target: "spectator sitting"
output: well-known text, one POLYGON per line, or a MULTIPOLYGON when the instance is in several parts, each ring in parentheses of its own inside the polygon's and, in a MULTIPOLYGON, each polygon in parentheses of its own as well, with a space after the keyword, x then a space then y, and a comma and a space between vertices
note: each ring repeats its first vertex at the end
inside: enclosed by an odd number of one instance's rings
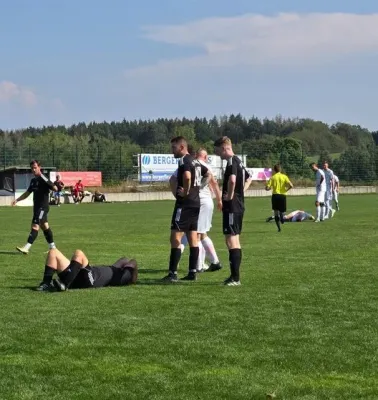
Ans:
POLYGON ((106 202, 106 198, 105 195, 97 190, 96 190, 92 196, 91 202, 106 202))
POLYGON ((72 190, 71 193, 75 204, 81 203, 83 199, 85 196, 84 189, 84 185, 83 185, 81 180, 79 180, 75 185, 72 190))

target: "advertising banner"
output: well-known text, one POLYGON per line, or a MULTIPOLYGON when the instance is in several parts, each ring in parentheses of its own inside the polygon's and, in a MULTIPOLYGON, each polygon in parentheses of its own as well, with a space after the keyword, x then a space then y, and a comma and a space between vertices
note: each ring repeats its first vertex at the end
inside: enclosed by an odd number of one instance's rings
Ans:
POLYGON ((60 179, 62 180, 66 187, 70 186, 74 186, 77 182, 77 181, 81 179, 84 187, 98 187, 102 186, 102 173, 98 171, 69 171, 55 172, 55 171, 50 173, 50 180, 55 181, 56 175, 60 175, 60 179))
POLYGON ((272 175, 272 169, 270 168, 246 168, 246 169, 250 174, 252 176, 252 180, 255 181, 266 181, 270 179, 272 175))

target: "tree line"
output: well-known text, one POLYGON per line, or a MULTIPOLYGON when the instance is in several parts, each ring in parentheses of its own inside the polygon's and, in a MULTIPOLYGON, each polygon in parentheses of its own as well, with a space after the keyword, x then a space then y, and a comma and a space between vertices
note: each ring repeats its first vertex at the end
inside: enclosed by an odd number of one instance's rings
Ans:
POLYGON ((304 178, 312 176, 307 164, 312 160, 321 162, 327 159, 342 180, 352 182, 374 182, 378 175, 378 131, 372 132, 359 126, 340 122, 332 125, 310 119, 286 119, 279 116, 272 119, 246 118, 239 114, 212 118, 194 118, 123 121, 80 123, 69 126, 46 126, 7 131, 0 130, 0 167, 19 165, 27 165, 30 159, 37 158, 45 165, 54 166, 59 170, 101 170, 105 181, 119 181, 136 174, 136 153, 170 153, 169 141, 173 136, 183 135, 195 147, 204 147, 213 154, 213 141, 224 134, 232 139, 236 153, 247 155, 248 167, 268 167, 279 161, 283 166, 286 172, 295 178, 304 178))

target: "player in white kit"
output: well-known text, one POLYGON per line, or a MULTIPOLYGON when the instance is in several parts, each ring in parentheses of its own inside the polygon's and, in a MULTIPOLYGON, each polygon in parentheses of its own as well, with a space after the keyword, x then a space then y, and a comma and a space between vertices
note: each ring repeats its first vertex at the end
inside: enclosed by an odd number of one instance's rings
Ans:
MULTIPOLYGON (((201 148, 196 153, 196 159, 202 164, 206 166, 211 173, 210 181, 206 178, 202 179, 199 193, 200 197, 200 211, 198 221, 198 228, 197 228, 199 248, 199 255, 197 269, 198 272, 211 271, 216 271, 222 268, 213 243, 211 239, 207 234, 210 230, 212 226, 212 220, 214 208, 213 195, 214 194, 217 201, 218 209, 222 211, 222 202, 221 193, 218 184, 208 163, 208 155, 206 150, 201 148), (205 262, 206 257, 210 262, 210 267, 205 262)), ((184 251, 187 241, 186 235, 184 236, 181 243, 181 250, 184 251)), ((171 178, 171 186, 174 185, 174 180, 176 176, 176 171, 171 178)))
POLYGON ((314 222, 324 221, 325 198, 326 194, 326 183, 324 171, 318 168, 317 163, 311 163, 310 165, 311 169, 315 172, 316 178, 316 199, 315 203, 316 207, 316 218, 314 222))
POLYGON ((334 175, 333 171, 329 168, 329 165, 327 161, 324 161, 323 166, 323 170, 325 175, 326 185, 325 206, 324 220, 325 219, 331 218, 333 217, 336 210, 333 210, 332 206, 332 202, 334 185, 334 175))
POLYGON ((339 193, 339 180, 338 176, 334 175, 334 180, 333 195, 333 199, 335 202, 336 206, 336 210, 339 211, 339 203, 338 199, 339 193))

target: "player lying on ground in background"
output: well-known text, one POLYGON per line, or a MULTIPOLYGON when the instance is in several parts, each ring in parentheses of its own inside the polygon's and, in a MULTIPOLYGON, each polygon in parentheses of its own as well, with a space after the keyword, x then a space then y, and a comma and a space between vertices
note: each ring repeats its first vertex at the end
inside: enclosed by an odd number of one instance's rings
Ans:
POLYGON ((106 198, 105 195, 97 190, 96 190, 92 196, 91 201, 92 202, 106 202, 106 198))
MULTIPOLYGON (((302 222, 307 220, 312 221, 314 221, 315 219, 316 218, 309 213, 308 213, 302 210, 295 210, 288 214, 283 216, 284 223, 285 222, 302 222)), ((273 214, 273 216, 266 218, 266 222, 274 221, 275 220, 275 216, 273 214)))
POLYGON ((138 275, 138 267, 135 259, 121 258, 112 264, 91 266, 86 255, 80 250, 75 250, 71 260, 67 259, 58 249, 51 249, 47 256, 43 281, 36 290, 41 291, 49 291, 55 289, 59 291, 63 291, 69 289, 74 289, 95 288, 109 286, 123 286, 136 283, 138 275), (58 278, 53 280, 53 274, 57 272, 58 278))

